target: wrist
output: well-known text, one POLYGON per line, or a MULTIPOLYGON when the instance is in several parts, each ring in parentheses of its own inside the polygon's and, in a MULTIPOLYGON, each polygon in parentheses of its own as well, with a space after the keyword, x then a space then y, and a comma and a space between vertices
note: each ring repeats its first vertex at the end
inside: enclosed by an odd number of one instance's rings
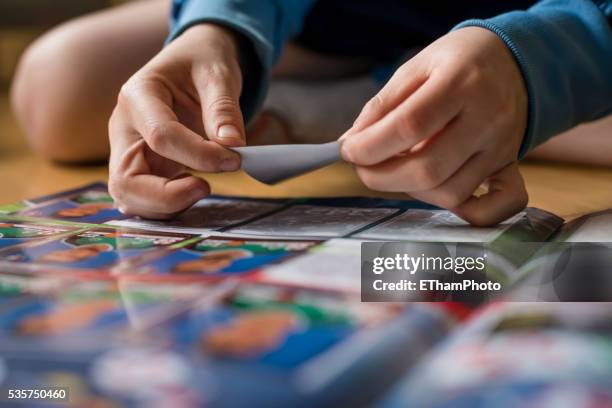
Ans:
POLYGON ((239 56, 239 34, 232 30, 232 29, 219 24, 206 22, 206 23, 196 24, 188 28, 181 36, 186 38, 186 39, 198 42, 205 42, 206 44, 213 45, 229 53, 238 60, 239 56))

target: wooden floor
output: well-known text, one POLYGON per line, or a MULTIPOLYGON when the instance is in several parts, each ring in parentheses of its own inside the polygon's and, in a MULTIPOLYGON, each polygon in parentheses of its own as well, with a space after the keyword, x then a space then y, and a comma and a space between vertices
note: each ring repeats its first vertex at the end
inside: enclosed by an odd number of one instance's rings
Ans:
MULTIPOLYGON (((41 160, 30 153, 21 133, 9 111, 6 96, 0 96, 0 204, 5 204, 70 188, 93 181, 107 180, 107 166, 75 167, 54 165, 41 160)), ((521 169, 526 180, 530 198, 530 205, 550 211, 567 219, 571 219, 580 215, 612 207, 612 170, 608 169, 531 162, 522 164, 521 169)), ((302 177, 271 187, 260 184, 240 172, 229 174, 205 176, 211 184, 214 192, 218 194, 227 194, 278 197, 354 195, 385 196, 365 188, 355 176, 349 165, 337 164, 302 177)))

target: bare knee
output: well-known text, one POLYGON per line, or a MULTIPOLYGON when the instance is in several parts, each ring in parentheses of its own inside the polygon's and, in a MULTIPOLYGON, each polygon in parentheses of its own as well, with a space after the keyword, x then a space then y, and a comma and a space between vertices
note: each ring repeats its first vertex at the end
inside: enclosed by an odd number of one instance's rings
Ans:
POLYGON ((69 23, 48 33, 32 44, 22 57, 18 67, 11 92, 11 103, 15 114, 25 132, 32 147, 37 153, 48 159, 69 162, 99 160, 105 157, 108 150, 105 133, 105 127, 107 112, 96 112, 97 106, 93 89, 92 67, 86 60, 91 51, 83 48, 88 46, 79 41, 79 24, 69 23))

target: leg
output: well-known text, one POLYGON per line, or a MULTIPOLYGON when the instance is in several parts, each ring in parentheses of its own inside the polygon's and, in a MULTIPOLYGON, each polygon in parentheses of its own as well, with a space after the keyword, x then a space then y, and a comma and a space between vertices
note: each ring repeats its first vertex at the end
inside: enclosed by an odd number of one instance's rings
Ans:
POLYGON ((363 76, 321 81, 277 80, 272 81, 268 94, 263 106, 262 113, 252 125, 249 132, 249 144, 302 143, 321 143, 336 140, 349 129, 365 104, 379 91, 380 86, 370 73, 363 76))
POLYGON ((248 131, 248 143, 257 145, 295 143, 320 143, 335 140, 350 127, 364 105, 380 88, 370 73, 372 62, 362 58, 339 57, 320 54, 303 48, 290 42, 285 48, 281 57, 273 72, 273 79, 261 112, 250 125, 248 131))
POLYGON ((20 61, 11 94, 13 110, 25 131, 34 150, 45 158, 69 162, 81 162, 106 159, 109 151, 107 136, 107 123, 116 101, 116 96, 122 84, 161 49, 167 32, 169 0, 155 0, 134 2, 73 20, 54 29, 31 45, 20 61))
MULTIPOLYGON (((289 43, 274 71, 274 77, 261 113, 250 125, 248 137, 249 144, 310 143, 319 143, 332 141, 337 139, 350 128, 366 103, 378 93, 383 84, 376 81, 371 72, 373 65, 372 61, 362 58, 352 58, 323 55, 289 43)), ((419 46, 407 51, 404 57, 407 60, 421 51, 419 46)))
POLYGON ((553 161, 608 166, 612 166, 612 115, 598 121, 579 126, 551 139, 528 154, 528 158, 553 161))
MULTIPOLYGON (((161 48, 167 33, 169 0, 152 0, 132 3, 76 19, 53 30, 34 43, 24 55, 19 65, 12 91, 12 103, 14 112, 24 128, 34 150, 45 158, 67 162, 82 162, 106 159, 109 152, 107 136, 107 122, 114 107, 119 89, 131 75, 155 55, 161 48)), ((365 68, 368 63, 360 60, 325 56, 289 44, 274 71, 274 77, 304 78, 315 75, 329 78, 353 74, 365 68)))

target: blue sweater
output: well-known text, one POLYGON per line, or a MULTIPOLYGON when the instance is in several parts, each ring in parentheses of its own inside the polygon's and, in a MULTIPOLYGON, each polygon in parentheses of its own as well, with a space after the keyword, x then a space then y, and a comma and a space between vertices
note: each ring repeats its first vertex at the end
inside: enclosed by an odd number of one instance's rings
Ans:
POLYGON ((483 27, 497 34, 512 52, 520 68, 528 90, 529 110, 528 125, 520 155, 551 137, 580 123, 597 119, 612 113, 612 0, 480 1, 466 1, 459 5, 446 6, 454 9, 436 13, 442 6, 432 1, 374 0, 335 1, 294 0, 173 0, 171 41, 192 25, 204 22, 215 22, 232 28, 249 40, 245 55, 251 55, 249 68, 245 73, 245 83, 241 103, 245 117, 249 119, 261 104, 266 92, 271 70, 281 53, 284 44, 290 39, 301 39, 306 43, 316 35, 318 27, 326 26, 325 18, 314 21, 309 31, 303 22, 314 18, 316 8, 324 5, 336 14, 327 26, 339 27, 338 32, 327 31, 329 47, 323 51, 357 55, 371 52, 371 56, 387 60, 395 55, 378 55, 375 50, 393 50, 402 46, 397 40, 411 35, 422 41, 432 41, 447 30, 471 26, 483 27), (367 42, 373 39, 385 42, 374 48, 367 42), (407 27, 395 27, 405 21, 413 23, 407 27), (351 26, 357 29, 353 32, 341 30, 351 26))

